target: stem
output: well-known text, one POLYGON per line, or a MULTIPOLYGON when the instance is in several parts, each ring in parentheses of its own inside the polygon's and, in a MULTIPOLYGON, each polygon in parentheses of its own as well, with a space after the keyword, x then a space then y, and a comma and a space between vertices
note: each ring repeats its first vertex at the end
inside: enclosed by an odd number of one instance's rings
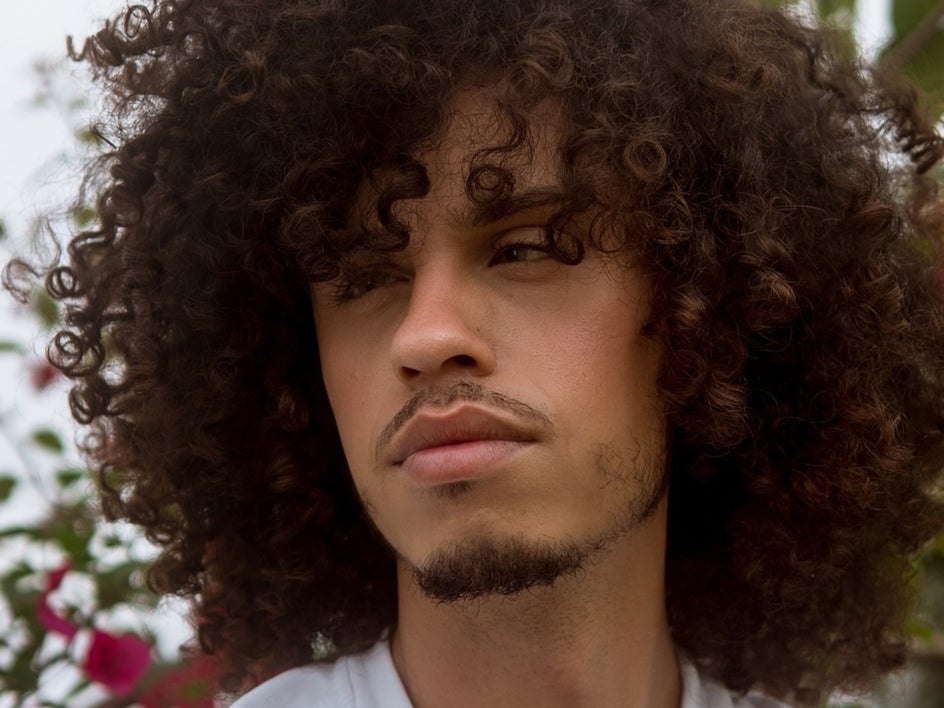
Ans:
POLYGON ((930 42, 941 29, 944 22, 944 0, 940 0, 937 4, 918 25, 883 57, 880 64, 889 68, 900 68, 916 57, 930 42))

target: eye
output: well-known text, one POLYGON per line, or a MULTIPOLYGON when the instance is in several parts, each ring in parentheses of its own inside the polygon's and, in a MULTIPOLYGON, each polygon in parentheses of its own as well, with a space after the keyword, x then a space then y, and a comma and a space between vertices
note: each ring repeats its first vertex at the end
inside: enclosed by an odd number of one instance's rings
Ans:
POLYGON ((336 305, 341 305, 363 297, 372 292, 403 280, 402 275, 394 268, 388 264, 377 266, 360 267, 344 271, 334 280, 330 282, 332 302, 336 305))
POLYGON ((495 265, 506 263, 513 263, 535 261, 544 259, 548 257, 547 247, 527 244, 512 244, 501 248, 493 254, 490 264, 495 265))
POLYGON ((526 229, 515 229, 515 234, 506 234, 507 238, 501 239, 494 245, 489 265, 494 265, 540 261, 549 258, 549 248, 543 236, 544 226, 526 229), (526 234, 528 238, 523 238, 526 234), (514 236, 518 236, 517 241, 514 236))

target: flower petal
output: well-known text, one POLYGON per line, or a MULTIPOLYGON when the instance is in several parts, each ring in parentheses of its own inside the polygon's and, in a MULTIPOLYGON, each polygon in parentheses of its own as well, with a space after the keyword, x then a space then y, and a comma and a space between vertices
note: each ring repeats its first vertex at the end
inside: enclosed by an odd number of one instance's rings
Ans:
POLYGON ((104 686, 116 694, 125 695, 131 691, 150 665, 150 645, 140 637, 130 634, 116 636, 99 630, 93 630, 91 643, 82 667, 89 679, 104 686))
POLYGON ((177 708, 212 708, 215 704, 217 666, 214 658, 201 654, 186 652, 180 658, 180 664, 167 670, 155 677, 144 693, 140 694, 136 697, 137 704, 144 708, 166 708, 170 706, 177 708))
POLYGON ((46 631, 61 634, 71 640, 78 631, 77 625, 68 618, 55 612, 48 604, 48 596, 61 585, 64 576, 70 569, 69 563, 63 565, 47 574, 44 583, 44 590, 37 599, 36 612, 39 621, 46 631))

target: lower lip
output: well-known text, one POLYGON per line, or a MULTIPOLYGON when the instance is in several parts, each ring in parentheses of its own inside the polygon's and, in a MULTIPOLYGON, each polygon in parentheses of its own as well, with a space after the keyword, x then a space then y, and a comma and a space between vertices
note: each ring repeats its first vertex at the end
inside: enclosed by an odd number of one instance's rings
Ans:
POLYGON ((517 441, 493 440, 478 440, 423 449, 412 454, 401 463, 401 469, 417 483, 430 486, 480 479, 496 473, 498 465, 525 447, 528 443, 517 441))

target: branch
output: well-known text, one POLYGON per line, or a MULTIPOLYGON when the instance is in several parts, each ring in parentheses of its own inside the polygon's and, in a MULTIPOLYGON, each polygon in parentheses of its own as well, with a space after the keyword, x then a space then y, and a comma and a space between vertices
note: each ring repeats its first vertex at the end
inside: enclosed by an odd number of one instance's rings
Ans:
POLYGON ((896 69, 905 65, 920 53, 930 42, 938 32, 944 29, 944 0, 940 0, 937 4, 917 26, 883 57, 880 63, 883 67, 896 69))
POLYGON ((944 661, 944 632, 936 631, 928 641, 916 641, 912 643, 912 656, 917 659, 937 661, 944 661))

